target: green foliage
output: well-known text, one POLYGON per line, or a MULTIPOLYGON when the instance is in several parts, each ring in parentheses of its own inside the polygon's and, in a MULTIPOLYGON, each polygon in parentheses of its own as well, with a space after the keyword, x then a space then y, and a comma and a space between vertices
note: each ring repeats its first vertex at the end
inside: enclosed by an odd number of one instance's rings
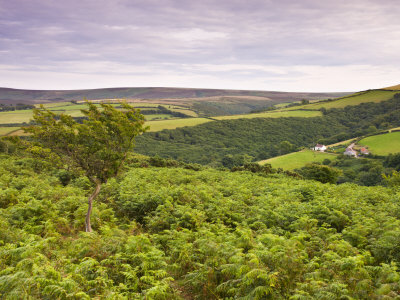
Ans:
MULTIPOLYGON (((93 226, 97 231, 90 233, 80 232, 85 211, 86 177, 72 178, 67 184, 51 166, 47 172, 38 172, 28 159, 17 159, 10 156, 0 156, 0 299, 237 299, 392 299, 398 296, 400 273, 396 266, 400 263, 400 195, 397 189, 382 187, 363 187, 351 184, 334 185, 305 180, 297 180, 281 174, 271 173, 267 165, 246 164, 235 172, 204 169, 195 171, 178 167, 156 167, 128 168, 125 173, 108 181, 98 196, 99 204, 93 209, 93 226)), ((129 157, 129 162, 141 164, 140 158, 129 157)))
POLYGON ((291 143, 287 141, 282 141, 281 143, 280 141, 279 148, 280 154, 282 155, 295 151, 295 146, 291 143))
POLYGON ((257 160, 264 160, 303 147, 312 147, 317 141, 326 144, 331 144, 366 134, 375 128, 379 129, 400 126, 400 112, 399 107, 400 99, 397 98, 379 103, 365 103, 355 106, 325 110, 323 117, 303 118, 261 118, 228 120, 209 122, 197 126, 180 128, 173 130, 165 130, 158 132, 150 132, 138 137, 136 151, 146 155, 177 159, 192 163, 208 164, 214 166, 234 166, 235 156, 246 155, 252 156, 257 160))
POLYGON ((319 181, 323 183, 336 183, 339 176, 341 174, 340 170, 325 165, 311 164, 307 164, 307 165, 300 169, 296 171, 305 178, 319 181))
POLYGON ((133 107, 125 103, 121 104, 123 111, 115 109, 112 105, 100 103, 102 111, 94 104, 86 102, 88 109, 81 111, 88 119, 84 120, 82 124, 76 122, 71 116, 63 114, 57 115, 43 107, 34 110, 33 118, 36 124, 25 129, 26 132, 31 133, 33 139, 56 154, 66 163, 83 170, 86 176, 95 182, 106 182, 108 178, 116 176, 127 154, 133 147, 135 137, 139 134, 145 131, 144 125, 144 117, 133 107))
POLYGON ((382 159, 376 158, 367 158, 357 159, 342 155, 339 155, 336 160, 331 162, 330 166, 340 169, 342 173, 339 177, 337 182, 339 183, 350 182, 368 186, 378 185, 382 185, 382 174, 386 174, 391 173, 391 168, 384 168, 382 159))
POLYGON ((317 139, 334 135, 337 130, 343 128, 339 123, 321 122, 320 118, 275 118, 256 118, 252 119, 226 120, 214 122, 210 122, 196 126, 145 134, 137 138, 137 144, 136 151, 140 153, 153 156, 157 155, 165 158, 167 157, 193 163, 217 165, 222 165, 225 157, 224 164, 228 166, 234 166, 236 158, 245 155, 253 157, 257 160, 269 158, 280 154, 280 143, 285 140, 296 147, 312 145, 317 139), (231 154, 233 163, 225 161, 231 154))
POLYGON ((392 168, 396 170, 396 171, 400 171, 400 153, 396 153, 394 154, 390 154, 385 158, 384 165, 386 167, 392 168))
POLYGON ((400 173, 397 171, 393 171, 392 174, 388 175, 383 174, 383 178, 386 184, 391 187, 400 187, 400 173))
MULTIPOLYGON (((92 231, 90 219, 92 211, 92 202, 97 196, 101 188, 101 184, 106 182, 109 178, 117 176, 129 152, 134 147, 134 138, 139 134, 143 133, 147 128, 143 127, 144 119, 139 110, 125 103, 121 103, 122 110, 118 110, 111 105, 100 103, 101 109, 93 103, 86 101, 87 109, 80 110, 86 118, 82 123, 76 122, 71 116, 63 114, 58 115, 46 109, 42 105, 40 109, 33 109, 33 117, 35 124, 25 129, 37 143, 28 144, 28 151, 35 155, 48 160, 57 161, 84 173, 89 180, 96 186, 88 201, 88 209, 85 220, 85 227, 88 232, 92 231)), ((69 172, 58 175, 64 185, 71 180, 69 172)))

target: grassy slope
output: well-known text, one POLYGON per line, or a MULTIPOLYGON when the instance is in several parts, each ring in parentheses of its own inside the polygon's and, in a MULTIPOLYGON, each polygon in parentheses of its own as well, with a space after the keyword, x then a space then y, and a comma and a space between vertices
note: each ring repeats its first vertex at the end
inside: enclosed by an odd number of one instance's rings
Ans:
POLYGON ((29 121, 32 117, 32 110, 21 110, 17 111, 5 112, 0 112, 0 124, 14 123, 18 123, 29 122, 29 121))
POLYGON ((391 153, 396 153, 400 152, 400 132, 394 132, 380 135, 372 136, 363 139, 357 144, 363 145, 368 147, 371 153, 379 155, 387 155, 391 153))
POLYGON ((295 110, 291 111, 275 111, 262 113, 258 113, 242 115, 223 116, 213 117, 213 119, 222 120, 232 119, 253 118, 270 118, 291 117, 315 117, 322 116, 322 113, 318 111, 308 111, 295 110))
MULTIPOLYGON (((146 115, 149 125, 153 128, 150 130, 155 131, 165 129, 172 129, 185 126, 194 126, 211 120, 199 118, 189 120, 187 119, 179 119, 169 120, 168 122, 160 121, 154 124, 151 120, 158 118, 171 118, 171 115, 163 114, 159 114, 157 115, 146 115)), ((73 104, 69 102, 60 102, 56 103, 48 103, 43 105, 55 113, 65 113, 74 117, 79 117, 83 116, 80 110, 86 108, 86 105, 82 104, 73 104)), ((19 111, 0 112, 0 124, 15 123, 27 123, 31 120, 33 115, 32 110, 17 110, 19 111)), ((180 112, 192 116, 198 116, 195 112, 189 109, 180 106, 170 105, 168 108, 174 111, 180 112)), ((139 107, 143 110, 155 108, 159 104, 149 103, 131 103, 134 107, 139 107)), ((12 131, 14 131, 19 128, 0 127, 0 136, 5 135, 12 131)))
POLYGON ((187 115, 192 117, 196 117, 199 115, 194 111, 189 109, 175 108, 170 108, 171 111, 179 112, 187 115))
POLYGON ((0 136, 9 134, 11 132, 16 131, 20 128, 18 127, 0 127, 0 136))
MULTIPOLYGON (((169 115, 146 115, 147 123, 150 127, 150 131, 159 131, 165 129, 173 129, 186 126, 193 126, 211 121, 211 119, 203 118, 179 119, 151 121, 156 118, 169 118, 169 115)), ((255 118, 259 117, 266 118, 293 117, 311 117, 320 116, 321 112, 305 111, 289 111, 279 112, 273 112, 241 115, 225 116, 216 117, 213 119, 223 120, 228 119, 251 118, 255 118)), ((66 113, 74 117, 79 117, 83 116, 80 110, 87 107, 83 104, 73 104, 69 102, 60 102, 56 103, 48 103, 43 105, 47 108, 56 113, 66 113)), ((29 122, 32 118, 32 110, 18 110, 20 111, 4 112, 0 112, 0 124, 29 122)), ((170 105, 169 109, 186 114, 190 116, 196 117, 197 113, 189 109, 180 107, 181 106, 170 105)), ((135 106, 154 108, 159 104, 150 103, 131 103, 135 106)), ((7 134, 11 130, 5 129, 1 129, 0 134, 1 135, 7 134)))
POLYGON ((319 110, 320 108, 324 108, 328 109, 333 108, 343 108, 349 105, 354 105, 352 106, 358 105, 362 103, 372 102, 376 102, 376 103, 385 101, 391 99, 396 92, 397 91, 377 90, 371 90, 369 91, 356 93, 352 95, 337 99, 337 100, 326 102, 320 102, 312 103, 308 105, 291 107, 284 110, 296 110, 301 108, 306 109, 319 110))
POLYGON ((309 150, 302 150, 302 151, 291 153, 266 160, 260 162, 261 165, 267 163, 271 164, 273 168, 281 168, 285 170, 291 170, 303 167, 305 164, 313 162, 321 162, 325 159, 333 160, 337 157, 333 154, 325 153, 321 152, 317 152, 309 150))
POLYGON ((205 118, 188 118, 186 119, 175 119, 169 120, 151 121, 145 122, 147 123, 145 124, 150 126, 150 131, 160 131, 164 129, 174 129, 179 127, 192 126, 198 125, 204 123, 212 121, 212 120, 205 118))

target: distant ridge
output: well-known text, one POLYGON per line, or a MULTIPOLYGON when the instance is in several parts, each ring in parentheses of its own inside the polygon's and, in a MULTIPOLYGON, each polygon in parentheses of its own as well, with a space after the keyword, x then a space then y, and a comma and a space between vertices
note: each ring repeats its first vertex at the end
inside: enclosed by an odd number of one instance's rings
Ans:
POLYGON ((190 98, 194 99, 210 97, 224 97, 228 96, 243 97, 255 97, 275 102, 295 101, 303 99, 322 99, 340 97, 351 93, 299 93, 287 92, 265 91, 213 89, 183 88, 147 87, 121 87, 119 88, 107 88, 95 89, 73 90, 30 90, 6 88, 0 88, 0 103, 15 103, 20 102, 33 104, 38 103, 58 102, 76 100, 81 100, 85 98, 89 100, 116 99, 179 99, 190 98))

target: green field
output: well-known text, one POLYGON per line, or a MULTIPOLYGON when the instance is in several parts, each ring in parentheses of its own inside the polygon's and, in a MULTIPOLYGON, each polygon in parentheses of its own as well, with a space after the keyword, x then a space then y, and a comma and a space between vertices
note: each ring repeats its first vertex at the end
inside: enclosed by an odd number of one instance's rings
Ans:
POLYGON ((313 111, 297 110, 294 110, 290 111, 275 111, 260 113, 249 114, 241 115, 237 115, 221 116, 213 117, 213 119, 222 120, 234 119, 251 118, 270 118, 291 117, 315 117, 322 116, 322 113, 319 111, 313 111))
POLYGON ((321 108, 327 108, 325 109, 334 108, 343 108, 349 105, 353 106, 358 105, 362 103, 373 102, 377 103, 378 102, 386 101, 392 98, 398 92, 394 91, 382 90, 371 90, 369 91, 356 93, 352 95, 341 98, 339 98, 336 100, 325 102, 318 102, 307 105, 301 106, 297 106, 284 109, 287 110, 296 110, 300 108, 307 109, 318 110, 321 108))
MULTIPOLYGON (((164 119, 170 119, 172 116, 168 114, 156 114, 152 115, 146 115, 145 117, 151 127, 151 131, 156 131, 164 129, 173 129, 179 127, 197 125, 211 120, 199 118, 191 119, 181 119, 167 120, 164 119), (163 119, 156 123, 151 122, 155 119, 163 119)), ((44 104, 44 107, 58 114, 64 113, 72 116, 73 117, 82 117, 81 109, 85 109, 87 107, 84 103, 75 104, 68 102, 59 102, 57 103, 52 103, 44 104)), ((0 124, 19 123, 27 123, 31 120, 33 115, 32 110, 17 110, 19 111, 4 112, 0 112, 0 124)), ((197 117, 197 113, 181 106, 171 105, 162 105, 173 111, 181 112, 189 116, 197 117)), ((143 110, 156 108, 160 104, 148 103, 129 103, 136 107, 141 107, 143 110)), ((0 135, 4 135, 10 132, 10 127, 0 127, 0 135)), ((120 105, 119 103, 115 103, 114 106, 120 105)))
POLYGON ((0 136, 3 136, 9 134, 11 132, 16 131, 20 129, 20 127, 0 127, 0 136))
POLYGON ((336 159, 336 155, 328 153, 312 151, 310 150, 302 150, 302 151, 291 153, 284 155, 265 160, 259 162, 261 165, 266 163, 271 164, 273 168, 281 168, 285 170, 291 170, 303 167, 305 164, 315 162, 321 162, 325 159, 329 159, 332 160, 336 159))
POLYGON ((146 126, 147 125, 151 126, 149 131, 160 131, 164 129, 174 129, 179 127, 192 126, 198 125, 204 123, 212 121, 212 120, 205 118, 186 118, 184 119, 173 119, 169 120, 151 121, 146 122, 146 126))
POLYGON ((39 108, 42 105, 46 108, 48 109, 54 107, 64 106, 69 105, 74 105, 70 102, 54 102, 52 103, 36 104, 35 103, 35 107, 39 108))
POLYGON ((169 110, 182 113, 192 117, 196 117, 199 115, 194 111, 189 109, 177 108, 168 108, 169 110))
POLYGON ((51 110, 54 111, 70 111, 84 109, 88 107, 84 104, 68 104, 60 103, 60 105, 55 105, 49 106, 45 105, 46 108, 51 110))
MULTIPOLYGON (((282 102, 284 103, 279 103, 274 105, 273 107, 278 108, 283 108, 290 104, 290 103, 294 103, 292 102, 282 102)), ((300 101, 295 101, 295 103, 297 103, 300 101)))
POLYGON ((171 115, 167 114, 154 114, 150 115, 145 115, 145 119, 149 121, 157 119, 171 119, 171 115))
POLYGON ((387 155, 391 153, 400 153, 400 132, 393 132, 389 133, 380 135, 372 136, 362 139, 358 144, 360 145, 367 146, 369 150, 372 154, 381 155, 387 155))
POLYGON ((32 117, 32 110, 17 110, 19 111, 1 112, 0 113, 0 124, 15 123, 20 123, 29 122, 32 117))

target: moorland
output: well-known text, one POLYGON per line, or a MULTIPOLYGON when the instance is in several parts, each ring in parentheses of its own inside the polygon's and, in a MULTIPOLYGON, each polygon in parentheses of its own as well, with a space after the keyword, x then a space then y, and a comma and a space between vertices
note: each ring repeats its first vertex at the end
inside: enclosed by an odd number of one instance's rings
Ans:
MULTIPOLYGON (((185 102, 184 97, 198 99, 192 95, 168 95, 174 102, 126 99, 129 103, 140 109, 150 130, 136 137, 134 152, 129 152, 120 171, 104 181, 92 208, 92 232, 84 232, 88 200, 94 189, 93 181, 80 170, 71 169, 68 164, 54 163, 52 149, 40 148, 34 136, 23 132, 23 127, 40 125, 31 121, 33 110, 24 108, 0 112, 0 156, 0 298, 5 299, 389 299, 400 298, 400 226, 400 134, 400 89, 396 86, 384 89, 364 91, 349 95, 323 96, 318 100, 302 95, 295 99, 282 97, 279 101, 254 105, 254 98, 246 104, 225 100, 234 96, 246 101, 246 95, 196 94, 208 99, 185 102), (370 154, 354 157, 342 155, 350 144, 359 154, 364 147, 370 154), (328 145, 327 153, 311 151, 316 143, 328 145)), ((87 107, 83 100, 59 94, 44 101, 38 92, 35 99, 25 105, 42 105, 55 117, 52 124, 74 124, 83 131, 90 121, 81 109, 87 107), (55 116, 61 113, 72 117, 55 116)), ((124 97, 117 93, 105 100, 104 91, 97 91, 100 102, 110 103, 109 110, 125 111, 115 99, 124 97)), ((0 98, 8 98, 6 105, 16 104, 7 90, 0 98)), ((260 92, 252 97, 268 97, 260 92)), ((94 101, 94 106, 101 111, 102 106, 94 101)), ((62 132, 74 136, 75 130, 62 132)), ((91 141, 81 140, 87 146, 91 141)))

